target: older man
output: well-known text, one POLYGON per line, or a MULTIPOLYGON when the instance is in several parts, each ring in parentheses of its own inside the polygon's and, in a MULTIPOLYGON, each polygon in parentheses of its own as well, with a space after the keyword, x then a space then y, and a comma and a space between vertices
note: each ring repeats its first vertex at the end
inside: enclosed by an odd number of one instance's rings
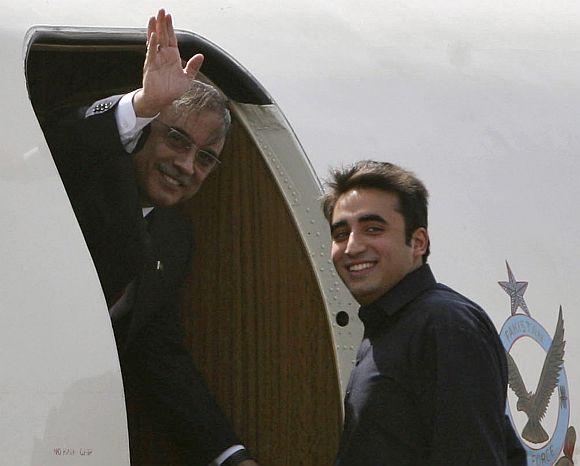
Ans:
POLYGON ((231 120, 225 100, 213 87, 194 80, 204 56, 194 55, 183 69, 171 18, 162 10, 148 21, 148 45, 143 74, 143 87, 126 95, 110 97, 57 120, 45 128, 49 144, 99 275, 113 323, 126 391, 139 391, 165 430, 172 432, 187 451, 187 465, 257 465, 235 435, 192 363, 190 356, 182 344, 183 336, 175 294, 188 270, 193 246, 191 227, 171 208, 195 194, 217 164, 231 120))
POLYGON ((429 237, 427 227, 427 189, 413 174, 389 163, 365 161, 333 173, 323 205, 332 234, 332 260, 341 278, 361 305, 359 315, 364 325, 364 335, 350 379, 345 398, 345 425, 335 466, 397 466, 410 465, 451 466, 479 465, 484 466, 526 465, 525 455, 505 414, 507 386, 507 369, 505 353, 492 322, 478 305, 444 285, 437 283, 426 261, 429 254, 429 237))

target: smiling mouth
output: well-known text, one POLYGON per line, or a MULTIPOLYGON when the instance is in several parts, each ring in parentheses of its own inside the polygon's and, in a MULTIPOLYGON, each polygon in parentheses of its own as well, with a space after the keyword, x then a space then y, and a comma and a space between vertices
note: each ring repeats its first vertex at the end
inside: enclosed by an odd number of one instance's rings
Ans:
POLYGON ((192 181, 190 177, 180 173, 169 165, 161 162, 155 166, 160 173, 167 184, 173 187, 187 187, 191 186, 192 181))
POLYGON ((177 187, 181 187, 182 185, 179 181, 163 173, 162 172, 162 176, 166 182, 173 186, 177 187))
POLYGON ((373 267, 374 267, 375 263, 373 262, 364 262, 366 263, 355 264, 347 267, 348 271, 351 272, 357 272, 369 269, 373 267))

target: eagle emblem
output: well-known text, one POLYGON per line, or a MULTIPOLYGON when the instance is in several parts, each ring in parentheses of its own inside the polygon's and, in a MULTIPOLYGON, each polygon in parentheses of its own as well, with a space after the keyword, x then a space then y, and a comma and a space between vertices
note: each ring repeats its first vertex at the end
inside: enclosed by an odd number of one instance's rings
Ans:
POLYGON ((557 385, 564 360, 564 325, 561 306, 553 339, 544 361, 541 373, 535 392, 528 391, 518 368, 512 356, 507 351, 508 371, 508 384, 517 396, 517 410, 525 413, 528 417, 528 421, 522 432, 522 437, 532 443, 538 444, 549 440, 549 436, 542 426, 541 421, 545 415, 551 397, 557 385))
POLYGON ((574 427, 570 426, 570 405, 568 383, 564 361, 565 348, 563 311, 560 305, 556 325, 553 336, 536 320, 531 315, 531 308, 523 298, 528 286, 528 281, 518 281, 506 260, 508 280, 499 282, 500 287, 509 295, 511 315, 504 323, 499 333, 503 345, 505 349, 508 369, 508 387, 516 396, 515 407, 509 400, 506 404, 506 412, 520 438, 522 445, 527 453, 528 464, 540 464, 548 466, 573 466, 573 456, 576 434, 574 427), (518 367, 510 352, 517 341, 534 342, 541 347, 545 355, 540 376, 534 391, 528 390, 518 367), (512 407, 527 415, 527 420, 521 429, 516 425, 512 416, 512 407), (549 427, 549 433, 545 430, 552 421, 554 408, 557 412, 555 427, 549 427), (549 407, 552 399, 557 400, 558 407, 549 407), (557 386, 558 397, 553 396, 557 386))

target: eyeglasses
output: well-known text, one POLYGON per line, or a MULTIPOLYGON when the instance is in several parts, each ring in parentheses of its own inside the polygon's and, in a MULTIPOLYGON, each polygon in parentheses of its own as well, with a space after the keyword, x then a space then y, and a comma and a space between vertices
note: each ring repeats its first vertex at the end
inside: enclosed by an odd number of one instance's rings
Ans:
POLYGON ((194 162, 201 170, 209 172, 218 166, 221 162, 214 153, 199 148, 186 133, 179 129, 168 125, 155 118, 154 124, 161 126, 164 132, 163 134, 164 142, 172 149, 180 153, 186 153, 192 150, 195 150, 195 155, 194 162))

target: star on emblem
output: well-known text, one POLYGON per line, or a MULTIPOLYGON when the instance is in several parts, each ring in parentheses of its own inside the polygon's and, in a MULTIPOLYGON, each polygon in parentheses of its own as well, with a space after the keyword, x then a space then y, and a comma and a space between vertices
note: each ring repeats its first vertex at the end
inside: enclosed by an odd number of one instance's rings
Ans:
POLYGON ((528 282, 521 282, 516 280, 510 267, 507 261, 506 262, 509 282, 499 281, 498 283, 510 297, 511 303, 511 314, 512 316, 516 314, 519 307, 527 316, 531 316, 523 296, 528 286, 528 282))

